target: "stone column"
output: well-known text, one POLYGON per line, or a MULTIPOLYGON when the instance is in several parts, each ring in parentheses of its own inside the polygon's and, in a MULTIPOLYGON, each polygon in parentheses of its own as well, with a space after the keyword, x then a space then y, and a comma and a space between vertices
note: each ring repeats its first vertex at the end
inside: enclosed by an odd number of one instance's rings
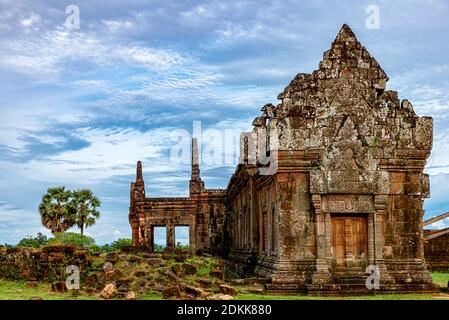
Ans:
POLYGON ((264 238, 263 232, 264 234, 263 225, 263 219, 262 206, 260 198, 259 199, 258 207, 259 231, 258 229, 259 237, 259 254, 263 254, 263 236, 264 238))
POLYGON ((253 253, 258 253, 259 243, 259 216, 258 201, 257 194, 255 188, 253 179, 251 177, 250 181, 251 203, 250 207, 251 223, 251 248, 253 253))
POLYGON ((312 280, 313 284, 320 284, 329 283, 331 279, 328 266, 326 262, 325 232, 324 214, 321 209, 321 195, 317 194, 312 194, 312 200, 313 206, 315 210, 315 227, 316 249, 316 271, 313 276, 312 280))
POLYGON ((272 208, 271 201, 271 194, 272 196, 271 189, 268 193, 267 210, 267 232, 266 247, 266 251, 270 256, 272 253, 272 245, 271 247, 272 241, 272 231, 273 225, 271 209, 272 208))
POLYGON ((325 248, 326 262, 329 267, 332 263, 332 250, 331 252, 332 245, 332 241, 331 237, 332 231, 331 213, 330 212, 326 212, 325 214, 324 212, 324 217, 325 237, 325 248))
POLYGON ((152 229, 151 225, 146 225, 142 227, 142 232, 144 235, 143 240, 144 246, 144 250, 151 251, 152 251, 153 245, 153 238, 152 229))
POLYGON ((194 232, 194 228, 191 224, 191 226, 189 226, 189 251, 193 254, 195 254, 196 250, 195 237, 194 232))
POLYGON ((174 226, 173 222, 169 221, 166 226, 166 239, 167 249, 170 251, 174 250, 175 245, 175 241, 174 226))
POLYGON ((368 261, 369 265, 374 265, 375 261, 375 243, 374 238, 375 240, 374 225, 374 213, 369 213, 368 216, 367 234, 368 240, 368 261))
POLYGON ((134 221, 131 223, 132 233, 132 246, 136 248, 139 246, 139 230, 138 221, 134 221))
POLYGON ((388 195, 375 195, 374 200, 374 210, 375 208, 374 217, 374 255, 375 259, 374 263, 378 266, 380 273, 380 285, 385 284, 390 284, 395 282, 393 277, 388 273, 387 268, 384 261, 383 252, 384 241, 383 240, 382 222, 385 215, 387 199, 388 195))

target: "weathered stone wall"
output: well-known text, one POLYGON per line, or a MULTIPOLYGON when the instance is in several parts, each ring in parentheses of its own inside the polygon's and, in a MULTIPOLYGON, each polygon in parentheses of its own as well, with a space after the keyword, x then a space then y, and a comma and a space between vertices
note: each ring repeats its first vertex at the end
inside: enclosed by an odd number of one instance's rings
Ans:
POLYGON ((449 234, 444 234, 446 235, 439 236, 424 242, 424 246, 425 258, 427 263, 430 270, 441 271, 447 272, 449 269, 449 234))
POLYGON ((78 267, 82 277, 92 263, 92 259, 86 250, 82 249, 78 249, 72 245, 51 245, 36 249, 14 248, 0 248, 0 278, 5 279, 23 279, 31 281, 42 281, 47 282, 64 281, 68 276, 65 269, 70 265, 74 265, 78 267))

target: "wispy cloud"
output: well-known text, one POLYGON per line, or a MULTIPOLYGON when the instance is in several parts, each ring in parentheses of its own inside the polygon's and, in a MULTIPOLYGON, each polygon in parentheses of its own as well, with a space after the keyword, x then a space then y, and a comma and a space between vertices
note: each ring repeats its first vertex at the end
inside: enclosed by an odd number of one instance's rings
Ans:
MULTIPOLYGON (((89 232, 103 242, 130 235, 127 217, 129 184, 134 178, 136 160, 143 160, 147 192, 151 196, 186 195, 190 165, 168 163, 168 152, 173 143, 169 136, 175 128, 191 131, 193 120, 202 120, 204 129, 245 131, 251 128, 251 121, 266 102, 277 103, 277 95, 298 72, 309 72, 316 68, 323 52, 328 49, 342 22, 350 24, 362 42, 378 60, 390 76, 389 89, 398 90, 401 98, 407 98, 413 103, 418 114, 434 116, 434 151, 426 169, 431 175, 431 198, 425 201, 427 215, 437 214, 447 206, 449 152, 447 135, 449 102, 449 69, 444 54, 449 46, 439 35, 449 30, 449 23, 445 17, 449 5, 444 0, 380 2, 381 27, 378 31, 365 29, 366 5, 357 1, 234 1, 153 1, 150 6, 146 1, 140 0, 125 4, 120 1, 79 1, 82 29, 70 31, 63 26, 66 17, 65 4, 53 1, 0 0, 0 156, 0 241, 16 241, 21 236, 41 230, 36 208, 41 195, 50 186, 65 184, 71 188, 90 187, 103 200, 102 217, 89 232)), ((205 164, 201 169, 207 186, 224 187, 235 165, 205 164)), ((235 149, 227 141, 220 149, 224 156, 235 157, 235 149)))

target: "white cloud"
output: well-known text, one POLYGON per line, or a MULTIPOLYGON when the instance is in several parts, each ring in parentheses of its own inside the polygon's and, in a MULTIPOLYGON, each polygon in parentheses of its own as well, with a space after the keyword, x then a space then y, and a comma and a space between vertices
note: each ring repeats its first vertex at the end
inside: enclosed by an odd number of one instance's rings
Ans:
POLYGON ((21 25, 25 27, 30 27, 37 23, 39 23, 41 20, 41 16, 37 14, 33 13, 31 13, 28 17, 21 20, 20 21, 21 25))
POLYGON ((3 238, 8 238, 11 243, 16 243, 26 236, 33 236, 40 232, 48 236, 51 235, 49 231, 41 225, 38 211, 32 211, 18 207, 11 203, 7 202, 0 203, 0 233, 3 238))
POLYGON ((429 225, 424 228, 428 229, 443 229, 449 227, 449 219, 447 218, 444 219, 439 221, 438 221, 429 225))
POLYGON ((41 181, 59 181, 64 182, 77 181, 81 183, 91 184, 114 176, 127 175, 135 173, 135 164, 138 159, 145 160, 151 165, 146 169, 153 172, 170 171, 175 169, 170 163, 164 162, 162 152, 170 142, 171 129, 156 129, 145 132, 141 132, 133 129, 107 129, 81 128, 72 133, 76 137, 89 143, 88 147, 78 150, 65 151, 43 159, 35 159, 20 166, 30 179, 41 181))
POLYGON ((135 26, 134 22, 126 20, 102 20, 102 22, 110 31, 115 32, 121 31, 125 31, 128 29, 135 27, 135 26))
POLYGON ((42 32, 37 32, 25 38, 14 40, 3 40, 0 45, 1 66, 38 78, 55 81, 68 72, 76 72, 71 65, 75 62, 92 63, 98 66, 111 66, 125 64, 132 66, 139 66, 153 70, 166 69, 185 60, 180 54, 171 50, 151 48, 135 44, 122 45, 101 39, 94 33, 73 32, 62 27, 58 27, 53 30, 42 32))

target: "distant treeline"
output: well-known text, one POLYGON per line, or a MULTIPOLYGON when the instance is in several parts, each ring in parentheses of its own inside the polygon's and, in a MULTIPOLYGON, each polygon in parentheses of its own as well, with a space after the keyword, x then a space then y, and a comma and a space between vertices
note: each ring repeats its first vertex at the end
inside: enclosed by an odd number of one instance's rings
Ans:
POLYGON ((125 247, 130 247, 132 244, 132 240, 124 238, 116 240, 109 244, 99 245, 96 244, 94 239, 91 237, 71 232, 63 232, 55 234, 53 237, 47 238, 47 236, 39 232, 36 237, 30 236, 26 237, 19 241, 17 245, 5 244, 4 247, 39 248, 51 244, 72 244, 78 247, 83 247, 89 249, 89 251, 93 253, 100 252, 107 252, 116 251, 120 250, 125 247))

